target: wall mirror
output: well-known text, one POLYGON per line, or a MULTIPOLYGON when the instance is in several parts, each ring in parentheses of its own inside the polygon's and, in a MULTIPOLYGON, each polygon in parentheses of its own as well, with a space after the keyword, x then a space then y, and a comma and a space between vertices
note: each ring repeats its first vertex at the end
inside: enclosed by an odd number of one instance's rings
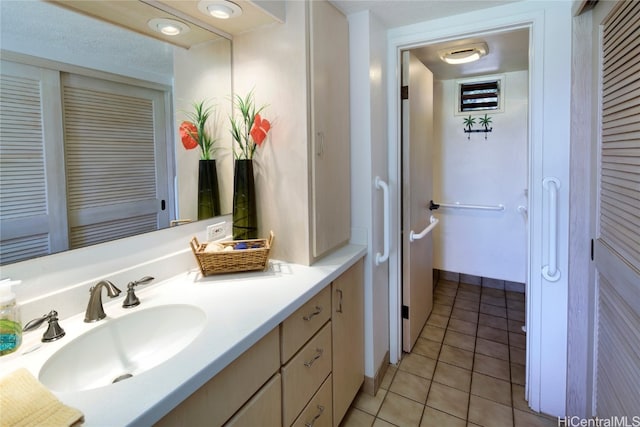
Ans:
MULTIPOLYGON (((13 103, 11 88, 34 82, 39 91, 35 107, 18 111, 19 121, 0 120, 0 240, 0 265, 167 227, 175 220, 197 220, 198 149, 186 151, 178 137, 178 126, 195 102, 206 100, 215 107, 214 133, 219 140, 216 158, 220 191, 221 215, 231 212, 233 158, 227 120, 231 107, 231 39, 202 26, 189 22, 191 41, 184 45, 159 40, 49 2, 3 0, 0 4, 1 91, 3 102, 13 103), (108 139, 119 132, 132 138, 121 143, 127 149, 151 135, 152 143, 124 155, 117 145, 109 153, 100 142, 87 150, 93 129, 74 129, 74 120, 96 107, 89 122, 103 125, 100 138, 108 139), (127 198, 145 191, 156 194, 140 203, 129 202, 127 198), (116 166, 105 174, 101 167, 109 163, 116 166), (36 158, 40 171, 29 174, 36 158), (123 220, 113 220, 115 214, 125 212, 123 220), (152 204, 155 212, 147 213, 152 204), (165 141, 157 145, 157 137, 165 141), (134 98, 140 105, 128 101, 134 98)), ((142 8, 133 13, 118 13, 121 19, 143 19, 168 14, 148 2, 116 1, 122 8, 133 4, 142 8)), ((1 109, 8 112, 10 105, 4 104, 1 109)))

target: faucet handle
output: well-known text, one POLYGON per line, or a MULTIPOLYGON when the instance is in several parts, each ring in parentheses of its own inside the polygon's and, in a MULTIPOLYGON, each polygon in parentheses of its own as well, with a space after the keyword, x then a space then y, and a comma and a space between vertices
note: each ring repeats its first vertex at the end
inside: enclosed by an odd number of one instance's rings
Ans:
POLYGON ((136 281, 130 282, 127 286, 127 295, 123 303, 123 308, 131 308, 136 306, 140 304, 140 300, 135 294, 134 290, 135 286, 139 285, 146 284, 154 280, 154 277, 146 276, 136 281))
POLYGON ((51 310, 48 314, 46 314, 39 318, 34 319, 30 321, 24 326, 23 331, 27 332, 28 331, 36 329, 46 320, 48 320, 48 327, 43 336, 41 340, 43 342, 51 342, 63 337, 65 334, 65 332, 59 324, 58 321, 58 314, 55 310, 51 310))

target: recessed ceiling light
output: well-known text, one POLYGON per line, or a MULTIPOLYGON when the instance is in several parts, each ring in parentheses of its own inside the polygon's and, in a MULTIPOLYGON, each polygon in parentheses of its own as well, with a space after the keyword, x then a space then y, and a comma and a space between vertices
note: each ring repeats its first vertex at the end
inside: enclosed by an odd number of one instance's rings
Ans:
POLYGON ((220 19, 227 19, 236 17, 242 15, 242 9, 236 4, 227 0, 201 0, 198 4, 198 9, 205 14, 220 19))
POLYGON ((451 48, 438 51, 441 60, 450 64, 460 64, 472 62, 477 60, 488 53, 488 46, 484 43, 477 43, 469 45, 451 48))
POLYGON ((190 27, 186 24, 182 22, 173 19, 163 18, 155 18, 148 21, 148 26, 153 30, 169 36, 174 36, 185 33, 190 31, 190 27))

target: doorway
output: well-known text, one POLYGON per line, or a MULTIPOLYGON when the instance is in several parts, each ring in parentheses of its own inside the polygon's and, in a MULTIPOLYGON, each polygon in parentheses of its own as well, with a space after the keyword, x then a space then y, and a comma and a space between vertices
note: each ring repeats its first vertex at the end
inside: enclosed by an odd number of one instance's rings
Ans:
MULTIPOLYGON (((389 98, 397 101, 389 110, 389 172, 391 185, 400 183, 400 85, 397 77, 400 71, 400 55, 402 51, 430 44, 472 36, 479 36, 529 27, 529 53, 528 172, 528 237, 526 279, 527 308, 526 315, 527 335, 526 384, 527 399, 532 410, 560 416, 564 416, 566 399, 567 345, 568 230, 569 226, 568 205, 569 159, 571 64, 571 28, 566 24, 571 18, 571 9, 567 4, 550 3, 543 5, 525 5, 493 9, 485 14, 477 13, 470 19, 441 20, 431 25, 409 27, 389 32, 388 65, 397 72, 389 73, 388 84, 389 98), (544 186, 545 178, 554 178, 559 185, 544 186), (557 267, 557 275, 545 275, 551 264, 557 267)), ((390 361, 396 364, 401 357, 400 333, 401 267, 401 254, 402 236, 397 231, 393 237, 389 268, 390 361)), ((391 230, 398 230, 401 213, 400 196, 392 188, 390 200, 397 210, 391 215, 391 230)))
POLYGON ((431 311, 432 294, 426 299, 412 297, 418 293, 431 292, 432 268, 450 273, 455 272, 462 283, 524 293, 527 267, 528 121, 528 66, 529 28, 516 29, 430 44, 403 51, 402 152, 402 295, 403 351, 409 352, 431 311), (443 52, 472 50, 477 45, 491 53, 476 62, 457 65, 448 64, 441 60, 443 52), (417 231, 424 229, 431 232, 424 236, 426 247, 407 237, 413 229, 417 231), (420 87, 422 73, 430 76, 428 88, 420 87), (417 268, 422 272, 417 279, 417 268), (429 273, 421 271, 428 267, 429 273))

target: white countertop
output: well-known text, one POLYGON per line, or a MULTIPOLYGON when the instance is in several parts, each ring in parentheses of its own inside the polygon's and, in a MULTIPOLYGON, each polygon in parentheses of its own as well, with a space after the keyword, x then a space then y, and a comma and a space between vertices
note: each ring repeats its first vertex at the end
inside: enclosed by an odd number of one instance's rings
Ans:
POLYGON ((183 350, 165 362, 147 371, 121 382, 104 387, 78 392, 53 392, 62 402, 83 412, 86 426, 152 425, 209 380, 321 290, 366 254, 366 247, 357 245, 346 245, 309 267, 272 260, 270 270, 266 272, 242 273, 202 277, 199 271, 190 271, 156 284, 138 287, 136 292, 142 303, 137 307, 125 310, 121 307, 123 295, 113 300, 103 299, 107 318, 97 323, 83 323, 84 312, 60 321, 67 334, 61 340, 45 344, 39 342, 45 327, 24 334, 22 347, 15 353, 0 358, 0 378, 20 367, 25 367, 37 378, 42 366, 53 353, 83 333, 112 319, 143 309, 165 304, 188 304, 197 306, 206 313, 207 319, 202 332, 183 350))

